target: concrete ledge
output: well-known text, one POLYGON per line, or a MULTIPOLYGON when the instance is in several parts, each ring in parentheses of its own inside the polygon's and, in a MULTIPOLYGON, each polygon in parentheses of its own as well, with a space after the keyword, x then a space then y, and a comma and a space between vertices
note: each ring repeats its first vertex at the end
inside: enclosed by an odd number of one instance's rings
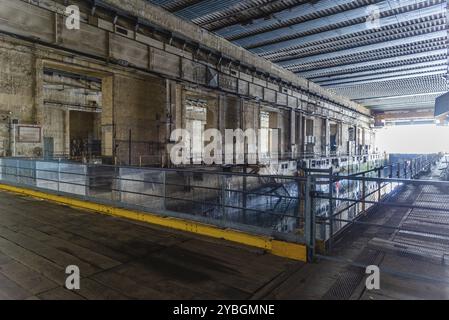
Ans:
POLYGON ((110 206, 93 202, 76 199, 9 185, 4 184, 0 184, 0 190, 6 191, 67 205, 76 208, 84 209, 99 213, 147 223, 187 232, 193 233, 214 238, 222 239, 246 245, 263 249, 275 255, 305 262, 307 261, 307 251, 305 245, 275 240, 273 238, 246 233, 230 229, 223 229, 215 226, 177 218, 167 217, 162 217, 154 214, 127 209, 110 206))

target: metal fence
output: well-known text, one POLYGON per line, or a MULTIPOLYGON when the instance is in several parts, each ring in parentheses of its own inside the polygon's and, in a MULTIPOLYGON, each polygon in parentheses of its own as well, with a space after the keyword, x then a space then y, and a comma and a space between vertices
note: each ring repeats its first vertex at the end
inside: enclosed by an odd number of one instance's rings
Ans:
MULTIPOLYGON (((449 183, 440 181, 440 157, 435 155, 409 162, 399 168, 407 168, 399 178, 391 178, 391 166, 357 175, 343 176, 331 174, 316 173, 313 177, 312 207, 316 214, 315 229, 316 237, 315 258, 321 261, 339 263, 345 266, 325 297, 331 299, 343 299, 354 298, 352 295, 365 277, 365 269, 369 264, 378 266, 383 276, 384 291, 379 291, 379 297, 402 298, 425 298, 448 299, 449 271, 449 183), (405 179, 411 176, 415 179, 405 179)), ((361 291, 359 298, 366 298, 370 293, 361 291)))
POLYGON ((328 169, 307 169, 306 171, 313 186, 311 195, 312 203, 312 215, 320 225, 317 229, 316 238, 323 241, 328 245, 332 246, 332 238, 342 230, 352 221, 357 219, 360 214, 368 212, 376 204, 382 201, 385 197, 390 196, 402 185, 401 181, 418 177, 429 172, 439 159, 439 155, 424 155, 411 160, 389 164, 369 167, 365 166, 366 170, 344 175, 332 167, 328 169))
POLYGON ((440 172, 439 178, 444 181, 449 181, 449 155, 444 155, 441 160, 439 164, 438 169, 440 172))
POLYGON ((391 277, 390 281, 396 284, 402 283, 405 288, 408 281, 418 281, 420 285, 432 286, 436 298, 448 298, 449 270, 449 182, 440 181, 447 169, 447 157, 428 155, 399 163, 368 167, 364 171, 351 174, 334 170, 308 169, 305 177, 298 177, 233 173, 209 170, 164 169, 82 164, 64 161, 0 158, 0 182, 8 184, 22 186, 96 202, 145 211, 165 216, 186 218, 219 226, 269 236, 283 240, 307 244, 309 259, 317 259, 321 261, 336 261, 347 266, 347 272, 342 272, 325 298, 348 299, 365 275, 365 266, 374 264, 391 277))
POLYGON ((28 187, 87 200, 155 213, 163 216, 182 217, 224 227, 265 235, 284 240, 303 243, 305 231, 304 198, 306 178, 295 177, 255 175, 202 170, 185 170, 140 168, 132 167, 82 164, 58 161, 0 158, 0 181, 4 183, 28 187))

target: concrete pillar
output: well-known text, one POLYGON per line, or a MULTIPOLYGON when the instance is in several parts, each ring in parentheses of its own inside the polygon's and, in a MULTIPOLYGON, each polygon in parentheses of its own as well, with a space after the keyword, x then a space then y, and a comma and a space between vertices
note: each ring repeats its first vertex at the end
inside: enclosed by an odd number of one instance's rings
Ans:
POLYGON ((219 95, 218 108, 219 115, 218 120, 218 128, 222 135, 224 137, 226 126, 226 117, 227 105, 227 101, 226 96, 223 95, 219 95))
POLYGON ((64 148, 63 152, 70 157, 70 112, 69 110, 65 110, 64 113, 64 120, 63 118, 64 124, 64 148))
MULTIPOLYGON (((171 133, 178 127, 177 118, 181 115, 178 115, 180 102, 180 94, 177 83, 174 81, 166 79, 166 102, 165 119, 161 119, 166 121, 166 127, 161 129, 166 132, 160 134, 159 141, 162 145, 170 141, 171 133)), ((169 152, 168 148, 164 148, 161 152, 161 163, 163 167, 168 167, 170 164, 169 152)))
POLYGON ((302 152, 305 154, 307 150, 307 145, 305 139, 306 139, 307 131, 307 119, 302 113, 301 117, 302 131, 303 142, 302 140, 302 152))
POLYGON ((326 118, 324 122, 325 124, 324 128, 325 132, 325 146, 324 144, 325 152, 325 156, 328 157, 330 156, 330 122, 328 118, 326 118))
POLYGON ((34 78, 33 76, 34 81, 33 85, 34 89, 34 113, 33 117, 36 124, 42 126, 43 126, 44 122, 44 112, 43 83, 43 73, 44 65, 42 59, 35 57, 33 53, 32 58, 34 61, 34 78))
POLYGON ((296 148, 296 141, 297 143, 296 134, 297 136, 296 129, 296 112, 292 109, 290 112, 290 124, 291 122, 290 131, 290 141, 291 145, 290 149, 292 154, 292 158, 294 158, 296 154, 297 149, 296 148))
POLYGON ((297 137, 297 148, 298 154, 302 154, 304 151, 304 129, 303 120, 304 118, 302 113, 298 112, 297 115, 298 127, 297 125, 298 130, 297 137))
POLYGON ((240 98, 239 107, 239 113, 240 117, 239 118, 239 127, 240 129, 244 129, 244 98, 240 98))
MULTIPOLYGON (((227 107, 227 97, 224 95, 219 95, 218 100, 219 98, 218 105, 218 129, 222 135, 222 139, 224 139, 225 135, 226 125, 226 113, 228 112, 227 107)), ((222 159, 225 159, 225 149, 223 145, 222 154, 222 159)))
MULTIPOLYGON (((44 127, 45 120, 44 111, 43 82, 43 71, 44 65, 42 59, 36 57, 34 53, 32 55, 32 62, 34 66, 34 75, 32 75, 33 83, 32 82, 33 88, 34 104, 33 108, 32 121, 37 125, 41 127, 41 137, 45 136, 44 127)), ((41 140, 40 147, 43 153, 44 147, 43 138, 41 140)), ((14 127, 12 133, 15 136, 17 132, 16 126, 12 126, 14 127)), ((15 156, 16 149, 16 145, 14 142, 14 150, 11 150, 15 156)), ((13 141, 16 139, 9 138, 13 141)))
POLYGON ((102 111, 101 115, 102 139, 102 157, 114 158, 114 132, 113 128, 114 124, 114 118, 113 114, 114 106, 113 92, 114 88, 114 79, 113 76, 102 78, 102 111))

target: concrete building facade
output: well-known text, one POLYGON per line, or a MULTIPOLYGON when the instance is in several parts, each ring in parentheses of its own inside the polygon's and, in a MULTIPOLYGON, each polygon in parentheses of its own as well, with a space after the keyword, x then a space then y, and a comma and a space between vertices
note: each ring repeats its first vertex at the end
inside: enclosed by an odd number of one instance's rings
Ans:
POLYGON ((167 13, 164 21, 160 21, 159 9, 141 0, 119 1, 102 1, 100 5, 92 6, 90 1, 73 1, 81 10, 80 30, 68 30, 64 1, 28 1, 0 0, 1 7, 0 18, 7 22, 0 24, 0 64, 6 67, 0 73, 0 156, 41 157, 65 157, 82 161, 96 159, 104 163, 170 167, 169 150, 176 142, 169 139, 173 129, 190 129, 194 121, 199 121, 203 129, 216 128, 222 132, 226 129, 277 129, 279 134, 279 150, 282 162, 274 168, 275 172, 292 165, 300 158, 316 159, 346 156, 358 156, 374 152, 374 133, 371 127, 373 120, 367 108, 333 94, 324 89, 191 24, 167 13))

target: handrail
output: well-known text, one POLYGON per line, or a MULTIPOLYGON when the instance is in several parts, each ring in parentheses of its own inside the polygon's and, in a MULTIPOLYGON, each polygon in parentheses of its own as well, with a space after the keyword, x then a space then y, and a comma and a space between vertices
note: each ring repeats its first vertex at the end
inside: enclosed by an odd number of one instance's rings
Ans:
MULTIPOLYGON (((327 170, 309 170, 310 174, 313 178, 314 187, 310 195, 311 199, 320 199, 319 207, 320 211, 315 211, 313 206, 310 214, 317 220, 321 219, 330 228, 324 234, 324 239, 330 249, 332 246, 332 239, 347 227, 335 223, 337 217, 345 212, 354 208, 356 204, 361 203, 362 207, 357 207, 356 211, 351 219, 357 219, 361 213, 366 212, 371 206, 376 204, 396 206, 400 207, 402 205, 389 202, 380 202, 382 196, 394 194, 392 192, 396 190, 395 186, 400 186, 405 184, 424 185, 431 185, 441 187, 449 187, 449 182, 430 180, 421 180, 413 179, 420 176, 424 172, 428 172, 439 159, 441 155, 431 154, 433 155, 422 155, 412 159, 384 165, 371 169, 353 174, 342 175, 338 172, 334 172, 332 166, 327 170), (357 185, 357 190, 349 189, 344 191, 343 195, 334 195, 334 184, 340 181, 357 181, 362 182, 357 185), (365 185, 370 182, 377 185, 373 190, 365 185), (355 191, 358 193, 353 199, 348 195, 355 191), (378 195, 378 201, 373 201, 370 197, 378 195), (377 177, 368 176, 373 172, 377 172, 377 177), (389 170, 387 178, 385 176, 385 169, 389 170), (337 207, 338 200, 343 202, 337 207), (391 189, 384 189, 388 187, 391 183, 391 189), (393 178, 393 172, 398 176, 393 178), (317 191, 316 186, 322 186, 317 191), (384 177, 381 176, 383 171, 384 177)), ((427 207, 418 207, 420 208, 427 209, 427 207)), ((438 208, 428 208, 436 210, 438 208)))

